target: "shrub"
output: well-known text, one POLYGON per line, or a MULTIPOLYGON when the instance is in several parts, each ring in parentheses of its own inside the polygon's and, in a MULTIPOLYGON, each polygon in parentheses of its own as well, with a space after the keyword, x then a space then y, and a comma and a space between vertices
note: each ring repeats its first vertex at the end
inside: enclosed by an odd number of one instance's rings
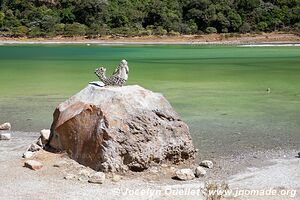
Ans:
POLYGON ((240 15, 235 11, 231 11, 230 13, 229 11, 229 15, 228 18, 230 22, 231 26, 231 30, 232 29, 235 31, 239 29, 239 28, 242 24, 242 19, 240 15))
POLYGON ((268 24, 265 22, 259 22, 257 26, 257 27, 260 31, 264 31, 268 28, 268 24))
POLYGON ((244 23, 243 24, 239 29, 239 32, 242 33, 246 33, 250 32, 251 28, 250 24, 246 22, 244 23))
POLYGON ((217 29, 214 27, 207 27, 206 29, 206 33, 211 34, 213 33, 217 33, 217 29))
POLYGON ((167 30, 165 30, 162 26, 158 26, 155 30, 154 34, 155 33, 157 35, 166 35, 167 34, 167 30))
POLYGON ((228 28, 224 28, 220 31, 223 33, 228 33, 228 28))
POLYGON ((42 30, 48 33, 50 32, 54 32, 54 28, 56 24, 56 18, 50 15, 47 15, 43 16, 40 22, 40 26, 42 30))
POLYGON ((71 36, 84 36, 86 33, 86 26, 82 24, 78 23, 74 23, 72 24, 67 24, 65 27, 65 35, 70 37, 71 36))
POLYGON ((152 34, 150 33, 146 30, 140 30, 139 32, 139 36, 148 36, 152 34))
POLYGON ((181 33, 171 30, 168 34, 168 35, 173 36, 179 36, 180 34, 181 33))
POLYGON ((0 26, 2 26, 4 22, 5 14, 2 12, 0 12, 0 26))
POLYGON ((120 27, 112 29, 112 33, 114 34, 123 36, 136 35, 138 34, 137 30, 129 27, 120 27))
POLYGON ((139 30, 139 35, 142 36, 147 36, 152 35, 152 30, 146 29, 141 29, 143 30, 139 30))
POLYGON ((28 34, 29 37, 39 37, 43 35, 39 27, 35 26, 34 26, 30 28, 28 34))
POLYGON ((93 24, 87 29, 86 33, 89 38, 92 38, 100 36, 107 35, 108 31, 106 24, 102 25, 98 24, 93 24))
POLYGON ((180 27, 180 32, 184 34, 192 34, 191 28, 186 24, 181 24, 180 27))
POLYGON ((66 24, 60 23, 58 24, 57 24, 54 26, 55 32, 57 35, 63 35, 64 33, 65 25, 66 24))
POLYGON ((25 26, 19 26, 13 29, 13 34, 18 37, 22 37, 26 36, 28 32, 28 28, 25 26))
POLYGON ((193 34, 197 33, 198 29, 198 27, 196 23, 192 20, 189 20, 188 23, 188 27, 190 31, 191 34, 193 34))
POLYGON ((295 23, 294 26, 294 28, 299 28, 300 30, 300 23, 295 23))
POLYGON ((147 35, 153 35, 154 33, 154 26, 152 25, 148 25, 146 28, 147 35))
POLYGON ((187 34, 196 34, 198 31, 198 27, 196 23, 195 24, 194 20, 189 20, 188 22, 184 23, 180 23, 180 30, 179 28, 180 33, 187 34))

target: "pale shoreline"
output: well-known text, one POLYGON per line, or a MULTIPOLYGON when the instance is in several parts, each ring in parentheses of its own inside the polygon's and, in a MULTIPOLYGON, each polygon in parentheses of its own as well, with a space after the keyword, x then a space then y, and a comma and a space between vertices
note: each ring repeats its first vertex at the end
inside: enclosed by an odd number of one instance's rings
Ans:
MULTIPOLYGON (((60 161, 65 161, 70 162, 69 158, 61 155, 42 151, 38 153, 35 159, 43 163, 44 167, 38 171, 32 171, 22 166, 26 159, 21 158, 24 151, 38 137, 39 133, 29 132, 19 132, 11 131, 12 139, 9 141, 0 141, 0 149, 2 153, 0 156, 0 162, 3 166, 0 172, 2 186, 0 188, 1 195, 0 199, 33 198, 39 197, 42 192, 43 198, 68 199, 76 199, 80 198, 85 199, 130 199, 134 200, 149 199, 182 200, 186 199, 197 200, 204 200, 202 193, 185 193, 181 195, 173 194, 174 195, 157 194, 153 196, 144 195, 138 192, 146 189, 154 191, 179 190, 196 190, 204 187, 206 182, 224 183, 228 183, 230 189, 235 192, 241 190, 267 190, 272 189, 278 191, 286 190, 293 191, 295 196, 281 195, 283 196, 259 196, 255 195, 249 196, 245 196, 241 195, 236 197, 230 196, 223 199, 230 200, 237 200, 250 199, 277 200, 295 199, 299 197, 300 193, 300 181, 298 178, 298 168, 300 161, 296 150, 284 151, 280 150, 260 152, 257 150, 255 154, 246 154, 231 159, 225 158, 214 160, 215 164, 213 170, 207 170, 207 176, 189 181, 180 181, 172 179, 170 174, 162 175, 159 173, 137 173, 121 174, 122 178, 119 182, 113 182, 108 179, 103 185, 92 184, 78 180, 67 180, 63 178, 66 174, 72 173, 72 167, 54 167, 54 164, 60 161), (128 194, 120 191, 124 191, 129 189, 138 193, 128 194), (221 174, 226 176, 217 176, 221 174)), ((75 164, 73 169, 85 169, 75 164)))
POLYGON ((40 44, 51 44, 55 45, 64 44, 84 44, 88 46, 91 45, 231 45, 254 46, 300 46, 300 36, 288 33, 277 33, 273 33, 251 34, 221 34, 199 35, 191 35, 169 36, 151 36, 129 37, 122 37, 106 36, 93 39, 89 39, 84 37, 75 37, 69 38, 65 37, 45 38, 12 38, 0 37, 0 45, 6 45, 31 44, 35 45, 40 44))
POLYGON ((71 44, 77 45, 75 44, 81 45, 85 44, 86 45, 104 45, 102 46, 109 45, 234 45, 248 47, 252 47, 256 46, 260 47, 279 46, 300 46, 300 42, 266 42, 247 44, 249 43, 229 42, 120 42, 98 41, 71 41, 73 42, 67 41, 23 41, 25 42, 19 41, 15 41, 11 40, 13 41, 0 41, 0 45, 37 45, 41 44, 46 45, 73 45, 71 44))

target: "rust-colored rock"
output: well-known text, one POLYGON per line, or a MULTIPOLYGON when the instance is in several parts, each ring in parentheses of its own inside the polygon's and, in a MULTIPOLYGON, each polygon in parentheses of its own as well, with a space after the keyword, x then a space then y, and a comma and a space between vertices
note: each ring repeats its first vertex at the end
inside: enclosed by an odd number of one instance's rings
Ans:
POLYGON ((162 163, 166 161, 177 163, 195 158, 195 151, 187 125, 181 121, 179 117, 164 97, 160 94, 154 93, 139 86, 111 87, 99 87, 92 85, 88 85, 87 87, 65 102, 61 103, 54 113, 54 120, 51 129, 51 133, 48 147, 58 151, 66 151, 71 158, 86 166, 88 166, 96 170, 107 171, 125 171, 129 169, 135 171, 141 171, 146 169, 154 163, 162 163))
POLYGON ((24 164, 24 166, 30 169, 34 170, 38 170, 42 168, 43 167, 42 163, 39 162, 35 160, 27 160, 24 164))

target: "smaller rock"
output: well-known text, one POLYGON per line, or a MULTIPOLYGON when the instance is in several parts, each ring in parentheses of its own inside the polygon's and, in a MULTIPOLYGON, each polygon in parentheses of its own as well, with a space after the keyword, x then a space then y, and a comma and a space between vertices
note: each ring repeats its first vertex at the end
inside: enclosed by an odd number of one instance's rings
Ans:
POLYGON ((76 177, 76 175, 72 174, 66 174, 68 175, 64 176, 64 179, 69 180, 75 179, 76 177))
POLYGON ((213 168, 213 162, 209 160, 205 160, 201 161, 202 162, 198 165, 211 169, 213 168))
POLYGON ((43 145, 45 145, 49 140, 51 131, 48 129, 44 129, 40 131, 40 137, 43 145))
POLYGON ((23 153, 23 158, 28 159, 26 158, 30 158, 35 154, 33 153, 35 152, 27 151, 23 153))
POLYGON ((92 175, 88 181, 89 183, 93 183, 100 184, 104 183, 105 179, 105 174, 102 172, 96 172, 96 173, 92 175))
POLYGON ((0 140, 10 140, 11 138, 11 134, 9 133, 1 133, 0 136, 0 140))
POLYGON ((300 159, 300 152, 298 152, 298 156, 300 159))
POLYGON ((197 177, 201 177, 205 176, 206 172, 206 171, 203 167, 199 166, 198 166, 195 171, 195 176, 197 177))
POLYGON ((4 123, 0 125, 0 130, 10 130, 11 128, 11 124, 8 122, 4 123))
POLYGON ((195 176, 192 170, 188 168, 184 168, 186 169, 180 169, 176 171, 176 177, 181 180, 185 181, 194 179, 195 177, 195 176))
POLYGON ((38 170, 42 168, 43 167, 42 163, 39 162, 34 160, 27 160, 24 165, 26 167, 33 170, 38 170))
POLYGON ((30 145, 27 151, 35 152, 40 150, 43 148, 37 144, 34 143, 30 145))
POLYGON ((112 181, 115 182, 119 182, 121 180, 121 176, 117 175, 118 174, 113 174, 112 177, 112 181))

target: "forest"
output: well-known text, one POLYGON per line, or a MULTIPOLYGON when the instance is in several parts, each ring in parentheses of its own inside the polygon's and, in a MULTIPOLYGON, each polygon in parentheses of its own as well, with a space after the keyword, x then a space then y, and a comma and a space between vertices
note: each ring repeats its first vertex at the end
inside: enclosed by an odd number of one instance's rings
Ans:
POLYGON ((107 35, 137 36, 158 35, 203 34, 216 33, 236 33, 263 32, 282 31, 289 32, 294 31, 299 32, 300 26, 300 0, 0 0, 0 36, 5 37, 51 37, 60 36, 71 37, 76 36, 99 37, 107 35))

